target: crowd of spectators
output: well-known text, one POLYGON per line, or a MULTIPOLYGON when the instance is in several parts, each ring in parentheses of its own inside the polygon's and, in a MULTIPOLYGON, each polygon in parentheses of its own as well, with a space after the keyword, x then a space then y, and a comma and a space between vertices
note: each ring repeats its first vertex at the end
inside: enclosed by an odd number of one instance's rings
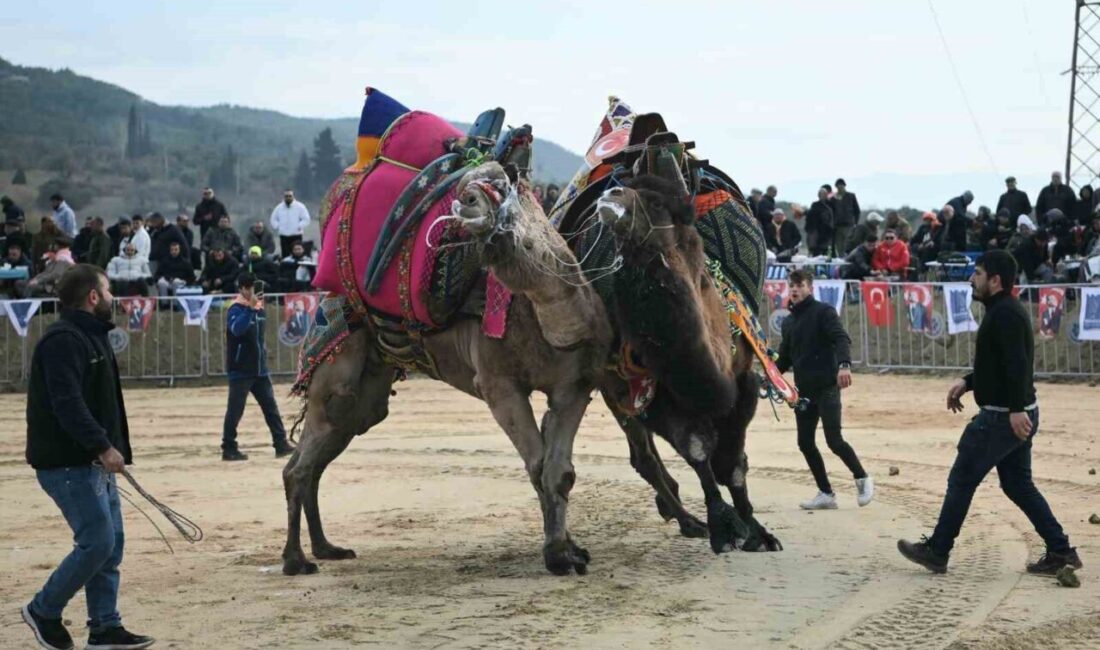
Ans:
POLYGON ((181 210, 173 223, 158 212, 119 217, 109 228, 101 216, 86 217, 78 229, 78 216, 59 193, 51 196, 52 213, 42 216, 38 233, 27 232, 25 211, 8 196, 0 198, 4 221, 0 247, 0 299, 53 296, 57 278, 74 263, 87 263, 105 269, 114 294, 120 296, 174 295, 184 289, 191 293, 235 293, 239 273, 250 271, 266 282, 268 292, 309 290, 316 267, 314 242, 303 240, 310 218, 308 209, 288 189, 267 222, 259 219, 251 223, 243 239, 234 227, 230 212, 208 187, 191 215, 181 210))
POLYGON ((770 186, 763 192, 752 188, 748 202, 763 231, 767 248, 778 262, 787 262, 799 254, 813 258, 828 257, 845 261, 840 276, 851 280, 878 277, 905 279, 925 275, 931 266, 961 261, 965 256, 993 249, 1008 250, 1016 259, 1027 283, 1081 280, 1079 260, 1100 256, 1100 199, 1088 184, 1075 194, 1063 181, 1061 173, 1053 172, 1050 184, 1041 189, 1033 206, 1027 193, 1017 187, 1016 178, 1006 178, 1006 190, 998 199, 995 211, 983 205, 972 211, 974 196, 969 189, 922 215, 919 224, 912 224, 896 210, 863 213, 855 193, 849 192, 843 178, 822 186, 808 209, 792 203, 789 214, 777 205, 778 188, 770 186))

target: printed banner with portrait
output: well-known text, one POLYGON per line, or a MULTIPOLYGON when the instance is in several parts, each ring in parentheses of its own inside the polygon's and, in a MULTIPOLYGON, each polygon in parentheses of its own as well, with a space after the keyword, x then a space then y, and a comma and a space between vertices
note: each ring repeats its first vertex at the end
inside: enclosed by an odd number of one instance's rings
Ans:
POLYGON ((924 283, 905 283, 902 287, 910 331, 918 333, 927 333, 933 330, 933 285, 924 283))
POLYGON ((118 299, 127 317, 127 324, 126 329, 131 332, 143 332, 147 331, 156 307, 156 299, 148 297, 127 297, 118 299))
POLYGON ((319 305, 321 293, 292 293, 285 295, 283 309, 283 319, 278 331, 278 338, 282 344, 293 347, 302 343, 313 322, 315 313, 319 305))
POLYGON ((772 311, 783 310, 789 308, 789 284, 784 280, 768 280, 764 282, 764 289, 765 293, 768 297, 772 311))
POLYGON ((1065 288, 1057 287, 1040 287, 1039 292, 1039 312, 1038 331, 1040 338, 1051 339, 1057 336, 1060 328, 1065 306, 1065 288))

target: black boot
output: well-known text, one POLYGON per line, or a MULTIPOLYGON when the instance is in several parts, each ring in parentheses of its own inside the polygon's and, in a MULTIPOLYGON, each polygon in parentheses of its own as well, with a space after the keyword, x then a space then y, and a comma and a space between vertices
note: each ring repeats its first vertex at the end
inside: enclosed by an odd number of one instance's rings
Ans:
POLYGON ((155 643, 155 638, 131 633, 121 626, 116 626, 97 632, 91 632, 85 650, 139 650, 147 648, 155 643))
POLYGON ((237 449, 227 450, 223 450, 222 457, 222 461, 244 461, 248 460, 248 456, 237 449))
POLYGON ((935 573, 942 574, 947 572, 948 557, 935 552, 930 546, 928 539, 924 537, 920 542, 909 542, 905 540, 899 540, 896 545, 900 553, 907 559, 922 566, 935 573))
POLYGON ((33 631, 39 646, 52 650, 71 650, 74 646, 72 639, 61 619, 47 619, 36 614, 28 604, 22 608, 22 618, 33 631))
POLYGON ((1029 563, 1026 568, 1027 572, 1032 574, 1047 575, 1054 575, 1061 569, 1066 566, 1071 566, 1076 569, 1082 568, 1083 564, 1078 555, 1075 548, 1071 548, 1069 551, 1060 553, 1056 552, 1048 551, 1035 563, 1029 563))
POLYGON ((275 443, 275 454, 276 458, 281 458, 290 455, 295 451, 296 447, 292 445, 286 440, 283 440, 275 443))

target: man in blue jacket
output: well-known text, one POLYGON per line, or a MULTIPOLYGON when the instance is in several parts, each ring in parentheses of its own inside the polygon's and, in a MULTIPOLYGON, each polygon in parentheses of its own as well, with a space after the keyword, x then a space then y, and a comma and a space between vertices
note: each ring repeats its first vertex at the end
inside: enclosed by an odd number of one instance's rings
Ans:
POLYGON ((226 364, 229 381, 228 405, 223 427, 222 457, 224 461, 247 461, 247 455, 239 451, 237 443, 237 428, 243 413, 248 394, 252 394, 259 404, 271 433, 276 458, 292 454, 294 448, 288 441, 267 369, 264 332, 266 320, 262 295, 254 291, 255 277, 246 272, 239 277, 239 293, 228 311, 226 331, 226 364))

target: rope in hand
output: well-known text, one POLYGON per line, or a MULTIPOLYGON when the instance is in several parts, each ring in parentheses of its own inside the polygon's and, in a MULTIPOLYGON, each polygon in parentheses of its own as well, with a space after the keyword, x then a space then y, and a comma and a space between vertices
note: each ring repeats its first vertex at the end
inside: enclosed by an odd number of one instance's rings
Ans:
MULTIPOLYGON (((158 500, 141 487, 141 486, 125 467, 121 473, 135 490, 158 511, 178 530, 182 537, 190 543, 194 543, 203 540, 203 531, 198 525, 187 517, 169 507, 158 500)), ((132 500, 130 491, 116 484, 119 493, 145 517, 150 522, 160 535, 170 552, 174 554, 174 550, 167 538, 151 517, 132 500)))

